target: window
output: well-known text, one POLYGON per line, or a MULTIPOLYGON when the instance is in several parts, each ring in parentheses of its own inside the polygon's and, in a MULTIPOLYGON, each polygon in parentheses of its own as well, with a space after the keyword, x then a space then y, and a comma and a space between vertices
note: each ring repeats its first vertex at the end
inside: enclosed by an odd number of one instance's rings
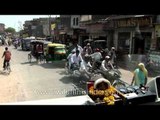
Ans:
POLYGON ((78 16, 76 19, 76 26, 78 26, 78 16))
POLYGON ((74 27, 76 20, 75 22, 75 18, 73 18, 73 25, 74 27))

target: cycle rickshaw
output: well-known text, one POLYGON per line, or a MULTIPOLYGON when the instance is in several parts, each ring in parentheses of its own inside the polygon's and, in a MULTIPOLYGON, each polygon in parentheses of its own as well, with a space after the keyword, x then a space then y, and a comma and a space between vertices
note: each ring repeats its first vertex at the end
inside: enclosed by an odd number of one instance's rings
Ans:
POLYGON ((37 62, 39 58, 40 61, 43 61, 45 58, 47 45, 50 43, 53 43, 49 41, 39 40, 32 40, 30 43, 30 51, 31 51, 28 55, 28 59, 30 63, 32 60, 32 58, 36 58, 37 62), (40 49, 40 53, 39 51, 40 49))

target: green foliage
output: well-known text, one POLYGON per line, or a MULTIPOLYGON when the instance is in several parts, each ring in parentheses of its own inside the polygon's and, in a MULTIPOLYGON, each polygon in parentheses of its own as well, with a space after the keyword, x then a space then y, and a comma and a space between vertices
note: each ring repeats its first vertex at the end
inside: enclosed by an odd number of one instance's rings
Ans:
POLYGON ((12 33, 13 34, 17 31, 13 28, 11 27, 9 27, 5 29, 5 32, 12 33))

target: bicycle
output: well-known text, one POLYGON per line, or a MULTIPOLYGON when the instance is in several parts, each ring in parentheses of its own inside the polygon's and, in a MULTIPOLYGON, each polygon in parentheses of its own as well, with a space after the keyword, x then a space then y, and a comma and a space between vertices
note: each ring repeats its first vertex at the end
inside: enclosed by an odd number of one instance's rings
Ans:
POLYGON ((38 60, 41 62, 45 61, 44 60, 44 56, 45 55, 41 54, 38 56, 38 60))
POLYGON ((7 73, 10 74, 11 70, 9 61, 8 60, 5 64, 4 72, 5 71, 9 72, 7 73))

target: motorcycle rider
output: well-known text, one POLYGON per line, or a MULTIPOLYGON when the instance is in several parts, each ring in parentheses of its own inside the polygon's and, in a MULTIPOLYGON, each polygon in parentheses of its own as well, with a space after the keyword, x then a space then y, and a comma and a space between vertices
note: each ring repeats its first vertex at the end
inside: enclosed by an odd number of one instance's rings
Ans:
POLYGON ((71 50, 73 51, 68 55, 67 60, 67 66, 70 71, 71 68, 71 57, 74 53, 75 55, 75 50, 71 50))
POLYGON ((113 66, 111 62, 111 58, 108 56, 107 55, 103 61, 102 60, 101 68, 103 71, 107 71, 114 68, 113 67, 113 66))
POLYGON ((72 50, 78 51, 76 50, 79 50, 80 54, 83 52, 83 48, 79 45, 78 46, 78 42, 77 44, 76 42, 74 46, 76 47, 72 50))
POLYGON ((83 48, 83 52, 86 56, 87 53, 89 55, 93 53, 93 51, 91 47, 90 43, 86 43, 88 44, 83 48))
POLYGON ((101 67, 101 62, 102 56, 100 50, 97 48, 96 47, 95 53, 91 54, 92 60, 93 58, 93 62, 92 69, 94 70, 99 69, 100 65, 101 67))
POLYGON ((110 56, 106 56, 105 58, 106 59, 102 61, 101 68, 102 72, 100 73, 102 73, 104 78, 108 79, 112 84, 116 78, 117 80, 120 76, 120 73, 116 70, 115 70, 111 61, 111 60, 110 56))
POLYGON ((79 50, 76 50, 76 53, 72 55, 71 56, 71 68, 72 70, 75 64, 79 66, 80 68, 80 65, 83 60, 79 50))
POLYGON ((89 70, 91 68, 92 68, 90 61, 91 61, 91 55, 90 57, 87 53, 84 57, 84 59, 81 63, 80 71, 87 74, 88 75, 90 75, 89 70))
POLYGON ((15 39, 14 44, 14 45, 17 50, 18 44, 18 39, 15 39))

